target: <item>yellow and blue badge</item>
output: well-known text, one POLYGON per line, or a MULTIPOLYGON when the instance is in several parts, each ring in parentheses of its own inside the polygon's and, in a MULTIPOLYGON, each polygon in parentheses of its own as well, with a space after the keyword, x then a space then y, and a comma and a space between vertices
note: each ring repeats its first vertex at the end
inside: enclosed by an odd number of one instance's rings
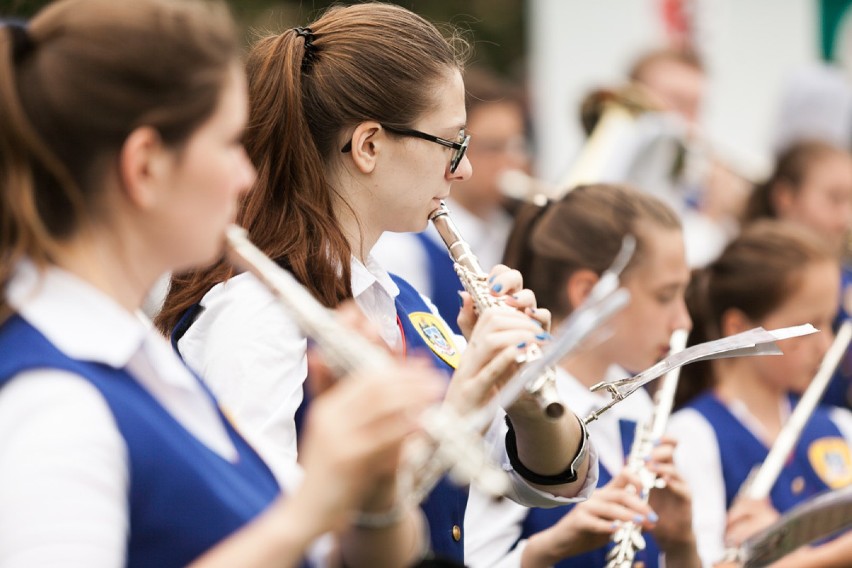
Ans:
POLYGON ((443 322, 431 312, 410 312, 408 316, 413 326, 424 341, 435 354, 454 369, 458 366, 460 358, 460 353, 453 343, 452 334, 443 322))
POLYGON ((819 439, 812 443, 808 449, 809 460, 814 470, 825 483, 832 489, 842 488, 852 483, 852 450, 845 439, 837 437, 819 439))

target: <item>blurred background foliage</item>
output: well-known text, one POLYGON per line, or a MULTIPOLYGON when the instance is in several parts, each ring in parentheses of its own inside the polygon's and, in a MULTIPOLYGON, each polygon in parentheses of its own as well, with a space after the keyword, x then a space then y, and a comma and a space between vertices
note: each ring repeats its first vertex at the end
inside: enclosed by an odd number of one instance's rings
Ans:
MULTIPOLYGON (((416 12, 437 24, 448 23, 462 30, 473 47, 471 63, 492 69, 507 77, 522 80, 524 73, 525 38, 526 32, 524 0, 399 0, 394 3, 416 12)), ((319 0, 227 0, 234 14, 244 30, 247 45, 259 33, 278 32, 293 26, 307 24, 329 6, 335 4, 351 4, 355 2, 347 2, 319 0)), ((50 0, 0 0, 0 16, 25 18, 31 16, 50 0)), ((131 0, 113 0, 118 2, 131 0)))

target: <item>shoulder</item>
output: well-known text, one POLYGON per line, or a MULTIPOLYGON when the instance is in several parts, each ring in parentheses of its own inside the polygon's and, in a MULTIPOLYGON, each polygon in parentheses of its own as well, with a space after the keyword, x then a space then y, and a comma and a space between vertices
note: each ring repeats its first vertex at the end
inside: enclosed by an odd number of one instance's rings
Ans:
POLYGON ((110 445, 123 452, 123 443, 110 407, 97 388, 82 377, 65 371, 48 369, 41 369, 22 373, 9 381, 0 391, 0 445, 28 443, 41 446, 60 445, 77 438, 80 442, 91 441, 110 445))
POLYGON ((243 273, 225 282, 218 284, 201 299, 203 310, 178 343, 181 353, 191 367, 204 374, 211 358, 226 357, 231 358, 266 351, 277 352, 289 346, 295 346, 303 356, 305 338, 286 310, 263 284, 250 274, 243 273))
POLYGON ((829 406, 824 408, 829 419, 836 425, 845 439, 852 445, 852 413, 849 409, 833 406, 829 406))

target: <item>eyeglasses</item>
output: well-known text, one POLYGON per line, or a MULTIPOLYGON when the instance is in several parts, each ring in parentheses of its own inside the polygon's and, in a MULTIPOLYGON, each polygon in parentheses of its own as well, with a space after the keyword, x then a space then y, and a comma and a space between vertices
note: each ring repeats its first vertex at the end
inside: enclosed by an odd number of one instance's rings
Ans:
MULTIPOLYGON (((392 127, 382 124, 382 127, 391 132, 398 135, 419 138, 445 146, 454 150, 450 163, 450 173, 455 173, 467 150, 470 140, 470 135, 464 133, 463 128, 459 133, 459 141, 452 141, 422 132, 417 130, 392 127)), ((342 153, 350 152, 352 148, 351 142, 349 140, 341 150, 342 153)))

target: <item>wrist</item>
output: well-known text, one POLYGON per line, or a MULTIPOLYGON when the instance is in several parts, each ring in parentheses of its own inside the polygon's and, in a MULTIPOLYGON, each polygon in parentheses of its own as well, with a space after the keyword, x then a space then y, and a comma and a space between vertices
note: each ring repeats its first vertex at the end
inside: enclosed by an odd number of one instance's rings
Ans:
POLYGON ((553 529, 547 529, 531 536, 528 540, 522 555, 522 568, 550 568, 563 559, 572 555, 570 548, 564 544, 570 543, 574 537, 573 533, 560 535, 562 538, 558 539, 554 538, 553 529))

